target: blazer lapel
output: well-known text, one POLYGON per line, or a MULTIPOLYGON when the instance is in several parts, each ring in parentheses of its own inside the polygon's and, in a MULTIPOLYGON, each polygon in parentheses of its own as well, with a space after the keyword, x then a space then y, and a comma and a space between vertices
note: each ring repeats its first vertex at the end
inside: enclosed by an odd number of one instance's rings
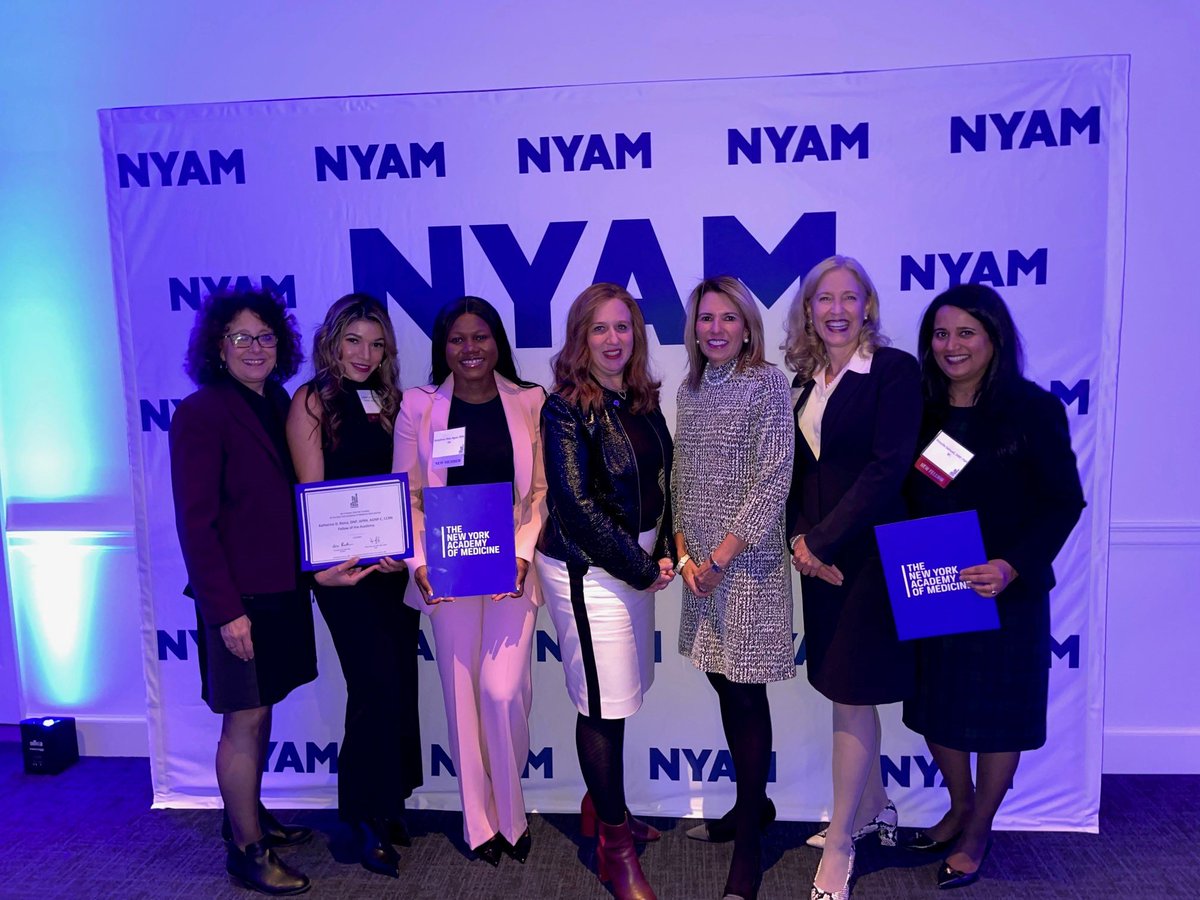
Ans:
POLYGON ((426 473, 426 482, 429 487, 445 487, 447 469, 432 467, 432 442, 434 434, 447 429, 451 403, 453 398, 453 377, 452 373, 434 393, 431 401, 430 418, 430 428, 428 438, 431 442, 428 452, 429 463, 426 473))
POLYGON ((801 453, 807 454, 807 458, 815 463, 816 459, 808 442, 798 430, 798 417, 801 410, 814 389, 815 381, 811 378, 799 386, 793 385, 792 394, 794 399, 793 408, 793 428, 797 430, 796 449, 797 457, 801 453))
POLYGON ((512 445, 515 479, 516 497, 527 497, 531 487, 533 463, 530 429, 524 406, 521 400, 519 387, 498 374, 496 378, 502 404, 504 408, 512 445))
POLYGON ((793 408, 793 413, 798 415, 804 404, 814 388, 815 382, 811 378, 799 386, 793 384, 792 390, 793 408))
POLYGON ((835 431, 838 423, 846 411, 854 408, 857 401, 857 397, 865 385, 868 378, 868 374, 852 371, 847 371, 830 398, 823 417, 822 426, 822 433, 835 431))
POLYGON ((277 447, 263 427, 258 417, 245 399, 240 395, 235 385, 227 385, 223 392, 226 407, 232 420, 238 425, 248 431, 266 450, 271 458, 280 468, 286 472, 286 468, 278 453, 277 447))

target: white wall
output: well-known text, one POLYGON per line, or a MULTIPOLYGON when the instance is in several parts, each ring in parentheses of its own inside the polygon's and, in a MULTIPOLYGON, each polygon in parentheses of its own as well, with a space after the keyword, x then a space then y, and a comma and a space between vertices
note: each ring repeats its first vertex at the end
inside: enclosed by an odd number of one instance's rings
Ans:
MULTIPOLYGON (((1200 632, 1200 483, 1191 466, 1200 431, 1187 363, 1200 334, 1200 305, 1192 297, 1185 267, 1200 236, 1200 181, 1195 170, 1194 86, 1200 82, 1200 7, 1188 0, 1137 3, 1024 0, 988 5, 926 0, 901 4, 876 0, 855 4, 854 13, 785 2, 550 3, 331 4, 233 2, 100 4, 76 2, 11 4, 0 19, 0 465, 10 529, 68 528, 96 535, 129 533, 132 521, 96 108, 283 97, 481 89, 559 84, 875 69, 1104 53, 1132 54, 1131 122, 1126 287, 1113 496, 1108 646, 1083 652, 1107 652, 1106 771, 1200 771, 1200 676, 1193 662, 1193 636, 1200 632)), ((137 716, 143 705, 135 564, 128 540, 103 538, 110 561, 82 590, 89 595, 97 681, 83 718, 95 752, 128 752, 144 739, 137 716)), ((27 659, 19 659, 23 715, 57 711, 27 659)), ((0 632, 0 673, 12 668, 12 635, 0 632)))

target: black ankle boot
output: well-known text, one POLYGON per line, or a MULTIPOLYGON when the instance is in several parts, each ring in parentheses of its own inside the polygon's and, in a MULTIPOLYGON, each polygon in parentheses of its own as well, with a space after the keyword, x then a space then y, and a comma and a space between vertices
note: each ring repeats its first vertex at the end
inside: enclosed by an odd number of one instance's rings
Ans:
POLYGON ((302 844, 310 840, 313 834, 312 829, 304 826, 282 824, 276 818, 260 801, 258 807, 260 827, 265 838, 270 840, 273 847, 288 847, 302 844))
POLYGON ((359 856, 362 866, 369 871, 398 879, 399 858, 390 841, 387 824, 383 820, 369 819, 357 822, 354 826, 358 842, 359 856))
POLYGON ((226 868, 228 873, 249 889, 272 895, 291 895, 303 893, 310 889, 311 883, 309 878, 280 860, 269 846, 261 841, 249 845, 242 851, 232 842, 226 842, 227 851, 226 868))
MULTIPOLYGON (((302 844, 310 840, 313 834, 312 829, 307 827, 281 824, 260 802, 258 806, 260 828, 262 833, 262 841, 269 847, 288 847, 302 844)), ((223 840, 229 843, 233 839, 231 827, 227 812, 223 812, 221 835, 223 840)))

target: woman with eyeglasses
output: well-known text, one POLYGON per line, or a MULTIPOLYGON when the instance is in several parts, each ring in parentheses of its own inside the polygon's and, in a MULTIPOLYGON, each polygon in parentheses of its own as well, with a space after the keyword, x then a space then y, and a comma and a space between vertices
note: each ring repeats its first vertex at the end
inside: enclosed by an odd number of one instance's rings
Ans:
MULTIPOLYGON (((183 593, 195 601, 202 699, 223 719, 216 755, 216 777, 225 808, 226 869, 245 886, 269 894, 297 894, 309 889, 309 879, 277 857, 273 848, 296 845, 311 838, 311 829, 280 824, 260 803, 261 784, 274 704, 317 676, 311 605, 298 568, 293 488, 296 479, 284 432, 289 398, 282 384, 297 371, 303 359, 299 330, 282 300, 268 291, 250 290, 210 296, 201 304, 189 340, 184 369, 199 388, 181 402, 172 419, 169 440, 176 525, 189 582, 183 593)), ((352 560, 317 575, 319 584, 351 584, 373 569, 357 569, 352 560)))
MULTIPOLYGON (((409 846, 411 841, 402 817, 406 800, 422 782, 416 651, 420 614, 402 602, 409 575, 404 561, 384 557, 377 570, 351 587, 317 587, 314 593, 334 643, 347 688, 345 728, 338 755, 338 804, 340 817, 355 829, 360 862, 367 870, 397 878, 399 859, 392 845, 409 846)), ((300 482, 309 482, 385 474, 391 471, 394 423, 401 401, 395 333, 384 305, 369 295, 353 293, 336 300, 313 335, 313 378, 295 393, 287 424, 289 446, 300 482)))

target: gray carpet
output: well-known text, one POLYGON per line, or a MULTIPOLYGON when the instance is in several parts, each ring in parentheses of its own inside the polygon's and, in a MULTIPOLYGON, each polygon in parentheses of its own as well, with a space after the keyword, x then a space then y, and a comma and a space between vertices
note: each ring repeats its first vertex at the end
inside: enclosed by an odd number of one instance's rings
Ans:
MULTIPOLYGON (((17 742, 0 740, 0 898, 76 898, 258 897, 232 883, 224 873, 218 811, 151 811, 148 763, 145 759, 87 758, 59 776, 25 776, 17 742)), ((953 896, 975 900, 1018 897, 1105 898, 1117 896, 1200 897, 1200 859, 1194 843, 1200 776, 1105 776, 1099 835, 1006 832, 997 835, 981 881, 953 896)), ((578 837, 576 816, 532 816, 533 853, 524 867, 506 858, 497 869, 470 859, 459 837, 461 826, 458 814, 419 811, 408 814, 415 846, 402 852, 401 878, 394 880, 368 873, 354 862, 347 836, 332 811, 296 811, 279 817, 312 826, 319 831, 312 844, 283 853, 315 881, 310 898, 389 897, 417 900, 459 898, 610 898, 594 876, 594 844, 578 837)), ((680 822, 651 820, 666 832, 662 841, 647 846, 640 860, 661 900, 719 898, 731 849, 687 840, 680 822)), ((854 898, 935 897, 936 860, 881 846, 872 837, 861 842, 854 898)), ((760 898, 806 898, 819 854, 802 843, 816 828, 814 824, 776 823, 764 840, 767 868, 760 898)))

